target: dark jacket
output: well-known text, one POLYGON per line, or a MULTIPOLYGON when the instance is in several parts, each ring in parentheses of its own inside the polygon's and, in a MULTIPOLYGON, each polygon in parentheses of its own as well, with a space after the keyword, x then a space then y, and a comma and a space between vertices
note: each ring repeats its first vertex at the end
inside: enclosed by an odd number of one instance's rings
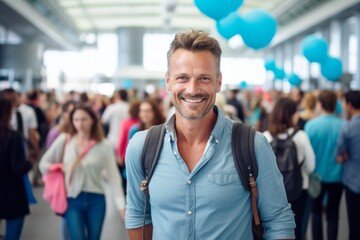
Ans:
POLYGON ((31 168, 31 164, 25 160, 24 142, 20 134, 11 130, 0 142, 0 219, 6 219, 17 218, 29 214, 29 208, 23 177, 31 168))

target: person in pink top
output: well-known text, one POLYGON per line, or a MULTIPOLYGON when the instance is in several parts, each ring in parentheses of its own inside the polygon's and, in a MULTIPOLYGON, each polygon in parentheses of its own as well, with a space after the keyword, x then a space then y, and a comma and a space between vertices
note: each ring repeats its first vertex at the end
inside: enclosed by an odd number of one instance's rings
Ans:
MULTIPOLYGON (((129 109, 129 113, 130 117, 125 119, 120 123, 120 127, 118 145, 116 148, 117 161, 119 168, 120 173, 124 172, 124 164, 125 154, 129 139, 129 133, 132 126, 135 125, 139 124, 139 116, 140 102, 138 101, 134 101, 130 104, 129 109)), ((122 173, 123 186, 124 191, 126 192, 126 179, 124 175, 122 173)))

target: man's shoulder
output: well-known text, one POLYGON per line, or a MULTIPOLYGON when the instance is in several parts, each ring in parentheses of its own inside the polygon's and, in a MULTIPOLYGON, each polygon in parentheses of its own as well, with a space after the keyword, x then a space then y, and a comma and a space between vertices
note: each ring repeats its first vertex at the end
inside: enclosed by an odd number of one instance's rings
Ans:
POLYGON ((18 108, 18 109, 22 115, 28 115, 26 116, 33 114, 35 115, 35 111, 34 108, 31 107, 25 104, 20 104, 18 108))
POLYGON ((120 110, 127 110, 128 108, 128 103, 124 102, 115 102, 117 103, 113 103, 107 106, 106 110, 112 112, 116 112, 120 110))
POLYGON ((130 139, 128 144, 127 146, 125 159, 126 165, 130 167, 131 166, 129 165, 138 167, 141 165, 139 165, 143 148, 145 141, 146 136, 148 131, 146 130, 144 131, 140 131, 136 132, 134 136, 130 139))
POLYGON ((322 126, 324 123, 323 124, 323 119, 321 117, 317 117, 312 119, 311 119, 307 121, 304 128, 305 132, 306 132, 311 129, 318 126, 322 126))
POLYGON ((129 141, 128 146, 128 150, 126 151, 136 151, 140 150, 140 153, 144 144, 146 136, 148 132, 148 130, 143 130, 145 131, 137 131, 134 135, 129 141))

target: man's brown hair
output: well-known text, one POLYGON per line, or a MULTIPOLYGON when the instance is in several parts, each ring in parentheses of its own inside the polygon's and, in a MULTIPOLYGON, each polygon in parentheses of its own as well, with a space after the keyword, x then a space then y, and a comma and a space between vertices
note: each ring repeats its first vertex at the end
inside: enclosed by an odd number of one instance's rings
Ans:
POLYGON ((170 46, 170 48, 167 54, 168 68, 168 72, 169 70, 170 62, 171 58, 175 51, 179 49, 183 49, 188 50, 193 52, 200 51, 210 51, 215 57, 218 68, 218 72, 220 73, 220 62, 222 51, 220 45, 217 40, 209 36, 209 34, 203 31, 199 30, 193 30, 183 33, 178 33, 175 37, 170 46))
POLYGON ((336 108, 337 98, 337 96, 335 92, 330 90, 324 90, 322 91, 321 91, 318 97, 318 99, 321 105, 322 109, 329 113, 334 113, 336 108))

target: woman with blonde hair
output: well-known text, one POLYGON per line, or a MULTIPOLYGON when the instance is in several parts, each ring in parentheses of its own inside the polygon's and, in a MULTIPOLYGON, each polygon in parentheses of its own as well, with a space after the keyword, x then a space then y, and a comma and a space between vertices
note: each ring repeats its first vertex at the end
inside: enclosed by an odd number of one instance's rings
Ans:
POLYGON ((102 174, 105 170, 107 179, 110 184, 112 195, 119 210, 122 217, 124 217, 125 209, 125 198, 122 190, 121 181, 116 165, 115 153, 111 144, 104 137, 103 130, 97 115, 93 109, 89 106, 77 106, 70 112, 70 137, 63 133, 55 141, 44 155, 40 163, 40 169, 44 174, 48 171, 57 163, 62 163, 61 167, 65 175, 68 206, 67 210, 64 215, 69 231, 71 239, 83 240, 88 239, 95 240, 100 238, 105 215, 106 206, 105 197, 102 180, 102 174))
POLYGON ((316 108, 317 100, 316 96, 312 93, 310 92, 306 92, 301 102, 300 106, 301 106, 303 110, 299 113, 298 123, 297 124, 299 128, 303 130, 305 125, 307 121, 316 117, 315 108, 316 108))

